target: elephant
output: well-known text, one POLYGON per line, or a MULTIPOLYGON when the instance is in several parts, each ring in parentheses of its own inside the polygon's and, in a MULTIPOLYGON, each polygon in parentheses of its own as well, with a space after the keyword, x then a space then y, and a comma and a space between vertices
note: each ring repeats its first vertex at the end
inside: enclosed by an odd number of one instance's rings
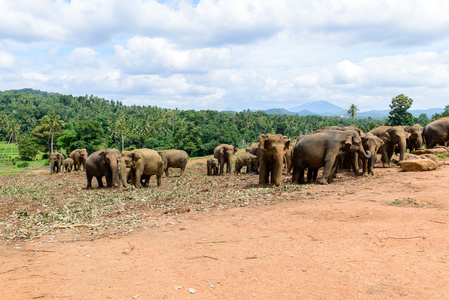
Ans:
POLYGON ((254 143, 250 146, 245 148, 245 151, 257 156, 258 149, 259 145, 259 142, 255 143, 254 143))
POLYGON ((384 140, 383 140, 377 136, 369 132, 363 137, 362 138, 362 144, 364 148, 372 153, 372 155, 370 159, 362 159, 363 163, 363 171, 362 175, 366 175, 369 174, 374 175, 373 168, 375 163, 377 159, 377 154, 381 146, 384 145, 384 140))
POLYGON ((293 183, 304 183, 304 170, 308 167, 308 177, 315 177, 319 168, 324 167, 322 177, 317 181, 322 184, 326 184, 332 181, 337 165, 339 156, 345 151, 356 152, 363 157, 368 159, 372 157, 369 151, 365 151, 362 144, 362 140, 359 134, 356 130, 331 130, 319 130, 309 134, 301 138, 294 147, 294 152, 293 156, 294 160, 293 173, 292 179, 293 183))
POLYGON ((73 159, 69 158, 63 160, 63 170, 64 168, 66 173, 73 171, 72 170, 73 164, 73 162, 74 164, 73 159))
POLYGON ((292 166, 293 150, 294 149, 293 145, 290 145, 288 149, 284 155, 284 161, 286 165, 286 170, 287 174, 290 174, 292 169, 292 166))
POLYGON ((279 134, 261 134, 259 137, 258 159, 259 163, 259 186, 264 187, 268 182, 270 178, 270 182, 276 186, 280 186, 283 166, 283 158, 290 145, 291 140, 286 136, 279 134))
POLYGON ((81 170, 81 165, 82 165, 84 170, 86 170, 86 161, 88 157, 88 154, 86 149, 85 148, 83 149, 77 149, 71 152, 69 155, 70 158, 73 159, 74 163, 74 167, 75 171, 81 170))
POLYGON ((87 189, 92 188, 92 178, 96 177, 98 183, 98 187, 103 188, 102 176, 106 178, 107 187, 118 187, 120 180, 119 166, 120 152, 118 149, 105 149, 103 150, 99 150, 93 153, 87 158, 85 166, 86 166, 87 185, 87 189))
POLYGON ((153 175, 157 175, 157 186, 160 186, 162 177, 165 169, 166 169, 166 164, 164 164, 164 154, 155 150, 149 149, 137 149, 132 151, 123 151, 120 157, 120 170, 122 181, 122 185, 126 187, 127 185, 126 181, 123 177, 125 177, 125 172, 126 168, 130 168, 131 178, 131 184, 138 188, 142 187, 141 179, 145 178, 146 182, 153 175))
POLYGON ((398 146, 400 156, 398 161, 403 161, 406 150, 406 141, 410 134, 401 126, 379 126, 369 132, 375 135, 382 139, 385 143, 378 149, 382 156, 383 167, 390 167, 390 161, 395 149, 396 145, 398 146))
POLYGON ((189 159, 189 155, 185 151, 181 150, 170 149, 172 150, 166 150, 160 151, 164 154, 163 156, 165 166, 166 164, 165 174, 167 178, 169 175, 169 168, 180 168, 181 172, 180 177, 183 173, 186 167, 187 163, 189 159))
POLYGON ((58 172, 62 171, 62 166, 64 158, 64 157, 61 153, 55 152, 49 153, 51 172, 51 174, 56 173, 60 173, 58 172))
POLYGON ((404 126, 404 129, 410 134, 409 139, 408 137, 406 141, 407 145, 407 149, 411 151, 423 149, 423 132, 424 128, 419 124, 416 124, 412 126, 404 126))
POLYGON ((227 168, 226 173, 230 173, 231 171, 231 166, 232 158, 233 154, 237 152, 239 148, 235 146, 227 144, 222 144, 218 146, 217 146, 214 151, 214 158, 218 159, 219 163, 219 175, 223 175, 224 164, 227 164, 227 168))
POLYGON ((424 141, 428 149, 434 148, 435 146, 440 145, 444 146, 449 140, 449 117, 443 117, 426 125, 423 130, 423 135, 424 141))
POLYGON ((246 152, 247 153, 243 153, 236 158, 235 165, 235 175, 238 175, 243 167, 246 167, 246 173, 248 174, 251 172, 258 172, 258 160, 257 156, 246 152))
POLYGON ((219 167, 219 163, 217 159, 213 157, 209 157, 207 161, 207 175, 210 176, 214 175, 218 175, 219 167))

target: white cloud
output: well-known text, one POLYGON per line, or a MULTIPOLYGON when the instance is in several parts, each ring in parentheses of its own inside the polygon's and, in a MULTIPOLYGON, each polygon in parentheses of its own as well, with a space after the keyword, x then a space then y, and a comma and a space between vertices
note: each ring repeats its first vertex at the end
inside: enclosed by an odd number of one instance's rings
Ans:
POLYGON ((15 57, 11 54, 0 50, 0 69, 9 70, 16 68, 17 64, 15 57))
POLYGON ((74 65, 83 65, 93 67, 98 64, 97 59, 99 53, 93 49, 86 47, 83 47, 79 48, 75 48, 68 56, 68 61, 74 65))

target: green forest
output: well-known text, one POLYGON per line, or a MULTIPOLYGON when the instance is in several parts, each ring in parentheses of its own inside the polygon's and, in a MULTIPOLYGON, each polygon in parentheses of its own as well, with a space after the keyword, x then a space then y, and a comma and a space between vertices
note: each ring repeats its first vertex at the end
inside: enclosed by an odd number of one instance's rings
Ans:
MULTIPOLYGON (((152 106, 126 106, 119 101, 109 100, 91 95, 75 96, 29 89, 0 91, 0 133, 1 141, 17 141, 21 159, 34 160, 39 155, 51 153, 52 149, 66 155, 77 148, 87 148, 89 153, 106 148, 113 148, 129 150, 139 148, 149 148, 158 150, 171 149, 181 149, 186 151, 192 156, 203 156, 211 154, 217 145, 225 143, 241 147, 258 141, 259 135, 266 133, 278 133, 288 136, 293 140, 298 136, 306 134, 325 126, 349 126, 354 125, 366 132, 378 126, 386 124, 387 119, 367 119, 336 117, 285 115, 270 115, 263 111, 221 112, 210 110, 187 110, 169 109, 152 106)), ((419 123, 423 126, 440 115, 428 119, 425 114, 409 122, 419 123)))

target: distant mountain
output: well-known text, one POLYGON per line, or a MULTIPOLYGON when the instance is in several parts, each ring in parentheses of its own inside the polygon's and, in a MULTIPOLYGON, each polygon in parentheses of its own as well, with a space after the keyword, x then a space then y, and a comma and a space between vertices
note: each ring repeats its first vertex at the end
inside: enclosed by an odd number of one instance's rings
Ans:
POLYGON ((275 108, 266 110, 264 111, 268 114, 279 115, 294 115, 297 113, 293 112, 292 112, 282 108, 275 108))
POLYGON ((297 115, 301 116, 316 115, 317 115, 317 114, 306 109, 305 109, 303 110, 302 110, 296 113, 297 115))
POLYGON ((299 106, 293 107, 289 109, 291 111, 297 113, 306 110, 311 112, 314 114, 330 116, 334 116, 345 115, 347 110, 343 108, 323 100, 319 101, 317 101, 305 103, 299 106))
POLYGON ((231 107, 226 107, 226 108, 221 111, 223 112, 236 112, 236 110, 231 107))

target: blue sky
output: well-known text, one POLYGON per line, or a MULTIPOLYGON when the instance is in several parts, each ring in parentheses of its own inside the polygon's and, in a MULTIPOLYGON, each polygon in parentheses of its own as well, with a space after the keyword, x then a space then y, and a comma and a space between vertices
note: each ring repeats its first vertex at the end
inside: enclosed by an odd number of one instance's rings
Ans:
POLYGON ((376 0, 370 1, 348 0, 344 1, 330 0, 202 0, 198 1, 110 0, 0 0, 0 90, 30 88, 75 95, 92 95, 121 101, 127 105, 146 105, 184 109, 223 109, 229 106, 237 110, 248 109, 290 108, 311 101, 325 100, 344 108, 354 104, 362 111, 377 109, 388 109, 392 98, 403 93, 414 100, 412 109, 443 108, 449 103, 449 2, 442 0, 376 0))

